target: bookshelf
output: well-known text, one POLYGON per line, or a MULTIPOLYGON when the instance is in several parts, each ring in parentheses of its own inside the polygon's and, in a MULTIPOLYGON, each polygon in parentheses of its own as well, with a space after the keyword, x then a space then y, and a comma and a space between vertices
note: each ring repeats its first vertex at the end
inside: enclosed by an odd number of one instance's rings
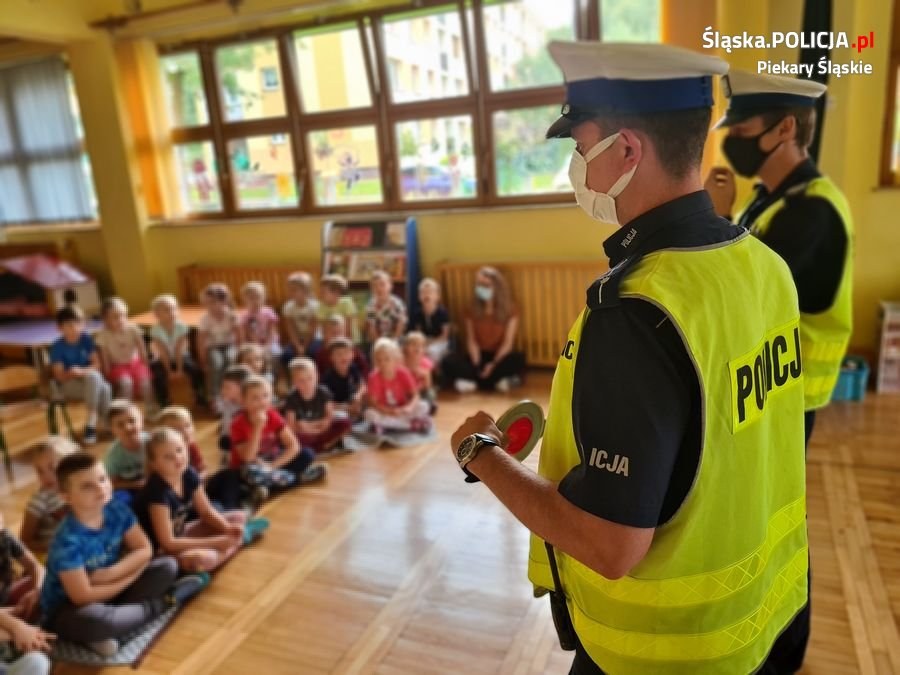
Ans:
POLYGON ((379 269, 387 270, 394 283, 393 292, 403 298, 410 312, 418 305, 418 285, 420 278, 416 221, 413 216, 404 219, 375 221, 341 222, 330 221, 325 223, 322 234, 322 274, 340 274, 348 280, 350 294, 359 308, 363 310, 369 298, 369 280, 372 272, 379 269))
POLYGON ((877 383, 876 390, 880 393, 900 393, 900 302, 881 302, 881 334, 877 383))

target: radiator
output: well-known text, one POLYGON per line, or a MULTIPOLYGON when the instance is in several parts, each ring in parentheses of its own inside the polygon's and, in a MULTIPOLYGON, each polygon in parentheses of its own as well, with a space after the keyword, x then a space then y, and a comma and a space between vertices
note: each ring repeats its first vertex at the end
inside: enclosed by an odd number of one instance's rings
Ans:
MULTIPOLYGON (((534 366, 555 366, 565 343, 569 329, 585 304, 585 291, 596 278, 609 269, 605 260, 592 261, 514 262, 493 265, 505 275, 520 315, 516 348, 525 353, 528 364, 534 366)), ((443 298, 455 327, 462 332, 464 325, 463 318, 472 301, 475 276, 482 263, 462 263, 446 262, 439 265, 438 278, 442 286, 443 298)))
POLYGON ((300 271, 309 272, 313 279, 313 288, 318 286, 319 271, 301 267, 263 267, 235 266, 212 267, 192 265, 179 268, 177 272, 181 302, 188 304, 199 304, 202 300, 201 295, 205 287, 212 283, 223 283, 231 290, 236 306, 241 304, 240 291, 244 284, 251 281, 258 281, 264 284, 267 290, 267 304, 280 311, 281 307, 290 297, 287 280, 290 274, 300 271))

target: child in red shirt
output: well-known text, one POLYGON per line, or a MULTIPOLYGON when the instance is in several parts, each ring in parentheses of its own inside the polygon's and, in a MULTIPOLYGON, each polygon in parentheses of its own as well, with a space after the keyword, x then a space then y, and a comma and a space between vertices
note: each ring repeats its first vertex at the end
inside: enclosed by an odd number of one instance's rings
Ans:
POLYGON ((365 413, 365 419, 372 424, 377 434, 383 429, 408 430, 426 432, 431 430, 431 420, 428 416, 429 404, 420 398, 416 381, 408 369, 401 364, 402 355, 396 341, 387 337, 376 340, 373 350, 375 369, 368 377, 367 386, 369 397, 369 407, 365 413))
POLYGON ((325 477, 325 466, 320 464, 313 464, 314 454, 309 448, 300 448, 296 438, 284 419, 272 406, 272 394, 268 380, 259 376, 250 376, 242 386, 243 408, 232 421, 230 433, 232 446, 230 468, 239 472, 241 481, 256 493, 255 501, 261 501, 257 488, 278 491, 319 480, 325 477))

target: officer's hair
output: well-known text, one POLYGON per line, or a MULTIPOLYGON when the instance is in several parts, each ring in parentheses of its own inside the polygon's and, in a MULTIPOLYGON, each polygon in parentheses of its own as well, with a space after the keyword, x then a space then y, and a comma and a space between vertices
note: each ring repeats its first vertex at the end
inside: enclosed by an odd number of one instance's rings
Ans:
POLYGON ((816 127, 817 116, 815 107, 807 106, 798 106, 784 109, 772 110, 762 114, 763 128, 769 128, 787 116, 794 116, 796 123, 796 131, 794 141, 801 150, 808 148, 813 139, 816 127))
POLYGON ((605 136, 615 133, 624 128, 642 131, 652 142, 661 165, 674 179, 682 179, 691 171, 699 168, 701 161, 705 142, 709 132, 711 117, 711 108, 694 108, 680 111, 668 111, 630 115, 602 114, 596 118, 596 122, 601 128, 605 136))

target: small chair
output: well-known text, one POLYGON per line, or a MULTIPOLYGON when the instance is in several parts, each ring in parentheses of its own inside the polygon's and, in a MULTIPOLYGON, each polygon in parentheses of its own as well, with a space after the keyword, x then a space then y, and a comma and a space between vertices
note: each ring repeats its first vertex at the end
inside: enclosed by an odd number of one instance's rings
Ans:
POLYGON ((0 450, 8 475, 12 476, 10 450, 3 429, 3 422, 18 417, 28 410, 45 408, 49 433, 56 434, 58 430, 56 415, 57 410, 61 410, 70 436, 74 437, 71 421, 63 398, 51 395, 48 400, 41 395, 41 376, 34 367, 22 365, 13 365, 0 368, 0 450), (31 390, 31 398, 6 403, 5 399, 11 394, 25 392, 31 390))

